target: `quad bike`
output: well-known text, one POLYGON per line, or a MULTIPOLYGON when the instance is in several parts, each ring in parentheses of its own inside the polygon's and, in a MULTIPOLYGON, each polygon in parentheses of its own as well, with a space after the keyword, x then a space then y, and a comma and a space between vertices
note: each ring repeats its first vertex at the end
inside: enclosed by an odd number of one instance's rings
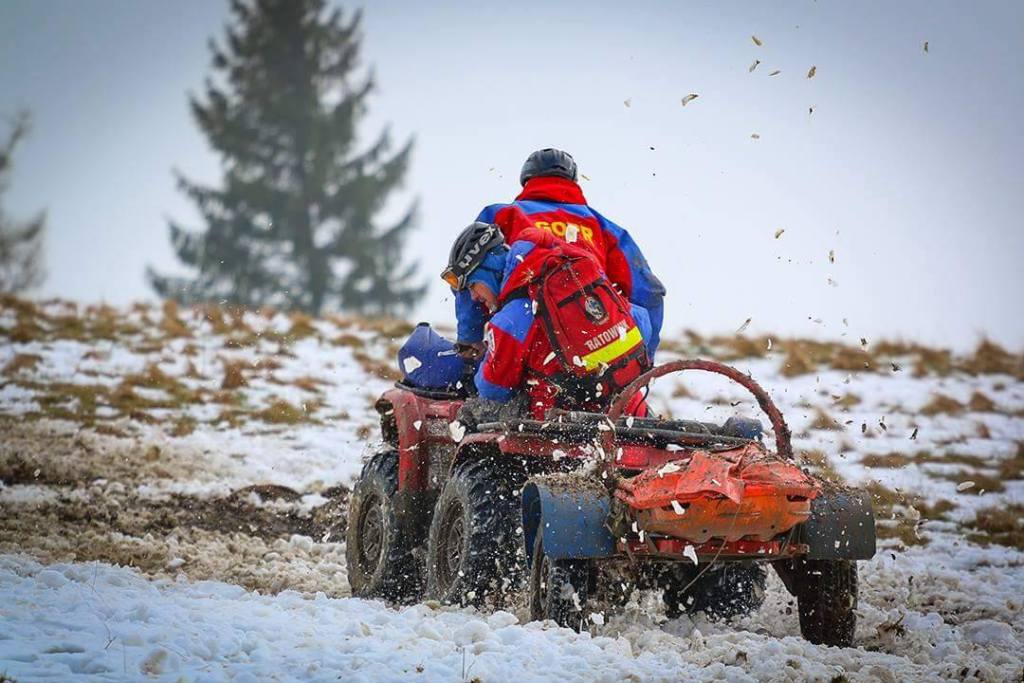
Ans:
POLYGON ((730 367, 708 360, 670 362, 646 372, 616 397, 606 413, 556 411, 545 421, 522 419, 481 424, 474 434, 462 434, 455 418, 465 394, 419 389, 401 382, 377 401, 385 446, 368 461, 351 495, 347 533, 348 576, 355 595, 409 602, 427 596, 447 603, 497 607, 528 586, 531 616, 580 630, 588 621, 587 599, 601 589, 602 576, 628 577, 632 586, 661 589, 668 616, 704 611, 711 618, 727 618, 757 610, 763 600, 767 565, 774 569, 797 602, 801 633, 813 643, 848 646, 853 642, 857 601, 857 560, 871 559, 875 551, 875 525, 868 495, 817 481, 794 463, 788 426, 769 396, 751 378, 730 367), (760 422, 732 417, 724 424, 621 416, 632 396, 664 373, 698 370, 724 375, 750 391, 770 420, 776 451, 764 447, 760 422))

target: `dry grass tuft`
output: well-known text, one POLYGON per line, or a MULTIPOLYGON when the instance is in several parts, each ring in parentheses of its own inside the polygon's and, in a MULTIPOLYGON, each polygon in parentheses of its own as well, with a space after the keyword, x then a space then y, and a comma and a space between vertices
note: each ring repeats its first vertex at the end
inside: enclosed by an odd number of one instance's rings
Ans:
POLYGON ((1024 551, 1024 505, 1016 503, 1008 505, 1000 505, 978 510, 975 519, 965 525, 970 531, 966 537, 971 541, 985 545, 992 543, 1014 548, 1024 551))
POLYGON ((994 412, 996 408, 996 404, 986 395, 980 391, 975 391, 970 398, 967 405, 970 410, 976 412, 994 412))
POLYGON ((859 396, 851 392, 847 392, 841 397, 833 401, 833 405, 840 408, 845 412, 850 408, 860 404, 862 400, 859 396))
POLYGON ((1024 354, 1012 354, 1000 345, 987 339, 983 339, 976 348, 972 356, 961 363, 959 368, 972 374, 1005 374, 1024 379, 1024 354))
POLYGON ((41 356, 34 354, 24 354, 18 353, 3 367, 2 374, 8 376, 12 376, 24 370, 33 371, 42 360, 41 356))
POLYGON ((178 437, 182 437, 187 436, 193 432, 197 425, 197 421, 193 418, 189 416, 180 416, 175 422, 169 432, 171 436, 178 437))
POLYGON ((808 351, 799 344, 787 344, 787 351, 780 372, 784 377, 793 377, 810 373, 818 369, 818 365, 811 356, 808 351))
POLYGON ((342 346, 357 349, 362 349, 365 345, 365 341, 360 337, 351 333, 343 333, 331 341, 332 345, 337 346, 342 346))
POLYGON ((399 381, 402 377, 401 372, 392 364, 383 362, 373 358, 364 352, 356 350, 353 355, 356 361, 360 363, 361 367, 367 372, 381 378, 393 381, 399 381))
POLYGON ((867 467, 891 469, 901 468, 909 464, 919 462, 916 457, 912 457, 898 452, 892 452, 885 454, 866 454, 859 460, 860 464, 867 467))
POLYGON ((1001 480, 1017 480, 1024 479, 1024 441, 1017 442, 1017 450, 1015 455, 1001 460, 999 464, 999 471, 1001 480))
POLYGON ((309 415, 303 410, 282 399, 275 399, 264 409, 253 413, 253 417, 265 422, 272 424, 296 424, 311 421, 309 415))
POLYGON ((313 393, 321 393, 322 391, 321 387, 330 384, 327 381, 309 376, 302 376, 292 381, 291 384, 305 391, 313 393))
POLYGON ((674 398, 695 398, 695 396, 685 385, 681 383, 677 383, 674 388, 671 395, 674 398))
POLYGON ((245 361, 235 361, 222 359, 224 370, 224 376, 221 383, 222 390, 234 390, 248 385, 248 382, 244 375, 243 370, 249 364, 245 361))
POLYGON ((876 369, 876 363, 873 357, 863 349, 859 349, 847 346, 840 346, 834 351, 829 365, 833 369, 851 372, 871 371, 876 369))
POLYGON ((163 316, 159 324, 159 328, 167 337, 191 337, 191 332, 180 317, 179 307, 176 301, 172 300, 168 300, 163 303, 162 310, 163 316))
POLYGON ((768 354, 768 337, 748 337, 742 335, 714 336, 708 342, 714 349, 713 355, 721 362, 731 362, 737 360, 751 358, 762 358, 768 354))
POLYGON ((809 429, 833 431, 845 431, 844 425, 837 421, 825 411, 820 408, 815 408, 815 417, 809 425, 809 429))
POLYGON ((957 492, 961 495, 980 495, 984 493, 1004 491, 1005 487, 1001 479, 976 470, 960 470, 952 473, 936 474, 928 472, 929 477, 950 481, 957 484, 969 481, 974 482, 973 487, 957 492))
POLYGON ((875 517, 878 522, 877 531, 879 538, 898 538, 905 546, 927 545, 927 539, 920 536, 917 531, 919 520, 947 521, 947 513, 957 507, 951 501, 944 499, 937 499, 933 501, 926 501, 917 494, 895 490, 877 481, 871 481, 866 488, 872 499, 875 517))
POLYGON ((935 393, 930 401, 923 406, 919 412, 925 415, 932 416, 940 414, 958 415, 964 411, 964 405, 955 399, 947 395, 939 393, 935 393))
POLYGON ((842 485, 845 483, 843 478, 834 467, 826 454, 819 450, 805 450, 799 452, 799 462, 807 467, 814 475, 827 482, 837 485, 842 485))
POLYGON ((293 341, 302 339, 318 335, 318 331, 314 324, 314 318, 307 314, 302 312, 294 312, 289 315, 291 324, 290 328, 286 334, 286 338, 293 341))
POLYGON ((914 363, 914 376, 920 378, 932 373, 941 376, 947 376, 952 372, 953 366, 952 354, 947 350, 940 350, 923 347, 917 347, 915 350, 916 357, 914 363))

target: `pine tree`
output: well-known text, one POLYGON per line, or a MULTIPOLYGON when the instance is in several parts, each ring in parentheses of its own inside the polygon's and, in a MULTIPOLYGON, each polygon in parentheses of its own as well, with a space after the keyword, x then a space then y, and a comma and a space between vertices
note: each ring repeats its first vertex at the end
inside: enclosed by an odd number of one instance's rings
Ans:
POLYGON ((424 295, 425 287, 413 281, 417 266, 402 264, 402 247, 417 215, 415 202, 394 225, 379 228, 374 219, 406 173, 413 141, 393 153, 387 128, 368 148, 357 148, 356 132, 375 84, 372 73, 357 80, 361 36, 359 11, 345 21, 341 10, 326 11, 324 0, 231 0, 232 17, 222 44, 211 40, 212 67, 220 82, 208 78, 203 98, 190 97, 192 113, 203 134, 222 159, 222 188, 205 187, 177 174, 178 187, 194 201, 207 227, 204 232, 191 232, 171 221, 170 239, 180 261, 199 272, 195 278, 168 277, 149 270, 149 279, 159 295, 185 302, 224 301, 253 306, 266 304, 318 313, 326 307, 371 314, 387 314, 410 308, 424 295))
MULTIPOLYGON (((18 221, 8 216, 0 203, 0 293, 5 294, 19 293, 41 284, 46 277, 42 261, 43 246, 42 242, 46 219, 45 211, 26 221, 18 221)), ((13 154, 17 146, 30 130, 30 118, 28 112, 20 112, 14 119, 6 142, 0 145, 0 201, 9 186, 9 180, 13 165, 13 154)))

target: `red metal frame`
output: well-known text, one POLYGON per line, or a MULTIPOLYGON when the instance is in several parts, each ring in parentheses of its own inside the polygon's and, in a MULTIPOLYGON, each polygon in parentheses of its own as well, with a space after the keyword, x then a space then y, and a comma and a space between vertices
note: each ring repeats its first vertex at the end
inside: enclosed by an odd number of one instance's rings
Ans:
POLYGON ((431 443, 444 442, 455 442, 447 431, 442 434, 429 434, 428 426, 431 419, 439 419, 449 423, 454 420, 463 401, 430 399, 418 396, 410 391, 398 388, 386 391, 382 398, 392 405, 398 436, 399 458, 398 491, 420 491, 428 489, 429 458, 426 446, 431 443))

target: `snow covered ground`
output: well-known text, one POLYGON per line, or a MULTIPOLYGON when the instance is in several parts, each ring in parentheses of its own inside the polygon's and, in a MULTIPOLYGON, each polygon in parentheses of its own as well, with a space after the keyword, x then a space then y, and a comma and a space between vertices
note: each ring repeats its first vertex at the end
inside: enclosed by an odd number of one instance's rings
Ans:
MULTIPOLYGON (((647 594, 582 635, 528 620, 525 611, 488 613, 426 604, 398 609, 348 597, 343 539, 346 492, 378 434, 373 401, 392 380, 394 352, 409 324, 336 318, 319 320, 273 313, 141 306, 124 309, 0 301, 0 672, 15 680, 672 680, 1022 680, 1024 652, 1024 365, 1021 358, 986 343, 964 358, 914 345, 863 340, 848 346, 775 339, 670 337, 659 361, 678 356, 723 358, 753 375, 779 402, 808 465, 823 474, 871 487, 883 538, 878 556, 862 566, 857 648, 817 648, 800 639, 793 602, 773 575, 762 611, 727 624, 686 617, 667 621, 647 594)), ((755 415, 750 399, 718 379, 684 377, 661 380, 652 402, 662 413, 719 421, 733 414, 755 415)))

